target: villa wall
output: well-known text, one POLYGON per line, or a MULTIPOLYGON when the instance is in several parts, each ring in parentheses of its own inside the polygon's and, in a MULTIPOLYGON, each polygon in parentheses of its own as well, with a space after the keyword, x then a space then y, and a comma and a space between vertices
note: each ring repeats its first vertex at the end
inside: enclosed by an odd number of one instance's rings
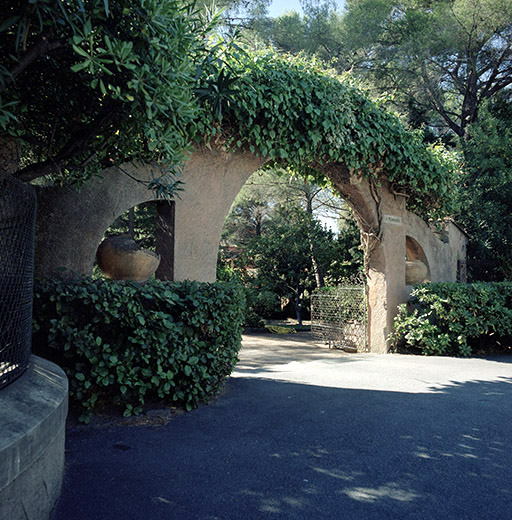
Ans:
POLYGON ((405 218, 407 235, 416 240, 423 250, 427 259, 430 270, 430 281, 435 282, 454 282, 458 280, 458 261, 461 260, 465 261, 468 237, 453 221, 449 220, 440 223, 439 228, 436 232, 419 217, 411 212, 407 212, 405 218))
MULTIPOLYGON (((373 244, 367 259, 368 275, 368 342, 372 352, 385 353, 389 348, 388 336, 399 304, 407 301, 410 290, 405 281, 407 236, 417 242, 428 262, 431 281, 455 281, 457 277, 457 261, 465 258, 466 237, 453 223, 447 222, 442 233, 437 236, 423 220, 406 210, 406 198, 394 192, 383 177, 378 184, 350 174, 343 163, 332 163, 324 166, 323 170, 340 194, 352 207, 363 237, 373 244)), ((154 200, 154 193, 143 183, 159 173, 158 167, 127 164, 122 167, 105 170, 100 177, 91 180, 81 191, 43 188, 39 192, 39 207, 36 240, 36 276, 72 277, 91 274, 97 248, 105 232, 115 219, 135 205, 154 200)), ((249 176, 263 164, 264 159, 248 153, 227 153, 222 150, 199 149, 191 154, 183 169, 184 190, 175 201, 174 264, 174 280, 215 281, 217 256, 223 223, 233 201, 249 176)))
MULTIPOLYGON (((66 278, 91 275, 97 249, 105 232, 118 217, 135 205, 155 200, 155 192, 148 189, 145 183, 161 173, 157 166, 126 164, 121 168, 111 168, 102 172, 101 176, 92 179, 79 191, 73 188, 41 188, 38 192, 38 217, 36 227, 35 272, 38 277, 51 276, 66 278)), ((202 149, 193 153, 184 165, 182 174, 179 178, 184 184, 184 191, 179 193, 175 201, 175 264, 174 275, 176 280, 188 279, 211 282, 215 280, 217 255, 222 225, 234 199, 249 176, 261 166, 264 159, 240 152, 228 154, 219 150, 202 149)))

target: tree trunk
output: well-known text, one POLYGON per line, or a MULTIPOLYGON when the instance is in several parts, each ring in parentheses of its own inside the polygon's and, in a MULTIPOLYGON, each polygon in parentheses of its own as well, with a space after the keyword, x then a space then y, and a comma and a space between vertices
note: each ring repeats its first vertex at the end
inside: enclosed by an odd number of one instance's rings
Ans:
POLYGON ((311 257, 312 265, 317 289, 323 288, 325 284, 323 275, 322 270, 317 260, 316 255, 313 238, 312 239, 313 234, 312 232, 314 224, 313 219, 313 201, 314 195, 311 193, 305 192, 306 206, 306 211, 310 217, 311 220, 310 225, 309 241, 311 257))
POLYGON ((310 246, 312 265, 315 277, 315 280, 317 289, 324 287, 325 283, 321 267, 319 265, 316 258, 313 241, 310 236, 310 246))
POLYGON ((135 238, 135 233, 134 224, 135 218, 134 207, 133 207, 129 209, 128 220, 128 232, 131 239, 134 240, 135 238))
POLYGON ((296 314, 298 325, 302 325, 302 305, 300 304, 299 303, 298 299, 292 299, 293 302, 296 314))
POLYGON ((155 275, 156 279, 167 281, 174 281, 174 252, 175 208, 175 202, 159 201, 156 204, 157 212, 155 229, 156 251, 161 257, 160 263, 155 275))
POLYGON ((14 139, 10 138, 3 136, 5 137, 0 137, 0 171, 9 174, 13 174, 18 170, 20 161, 19 150, 17 143, 14 139))
POLYGON ((466 91, 463 100, 461 114, 461 121, 462 137, 465 138, 467 126, 476 121, 477 117, 478 97, 477 98, 478 90, 478 78, 476 56, 470 52, 467 58, 469 70, 467 77, 466 91))
POLYGON ((296 287, 296 298, 293 298, 292 301, 293 302, 296 314, 298 325, 302 325, 302 298, 299 283, 297 280, 296 287))

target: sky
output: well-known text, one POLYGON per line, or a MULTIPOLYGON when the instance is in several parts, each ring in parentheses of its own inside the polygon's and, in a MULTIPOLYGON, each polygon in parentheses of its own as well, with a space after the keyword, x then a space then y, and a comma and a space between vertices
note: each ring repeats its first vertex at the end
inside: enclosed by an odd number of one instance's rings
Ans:
MULTIPOLYGON (((276 17, 282 15, 285 11, 289 11, 293 10, 301 14, 303 13, 302 9, 300 5, 300 0, 274 0, 269 8, 269 16, 276 17)), ((344 4, 344 0, 335 0, 336 4, 341 8, 344 4)))
POLYGON ((268 12, 270 17, 276 17, 282 15, 284 11, 288 10, 289 11, 295 11, 301 14, 303 13, 299 0, 274 0, 270 6, 268 12))

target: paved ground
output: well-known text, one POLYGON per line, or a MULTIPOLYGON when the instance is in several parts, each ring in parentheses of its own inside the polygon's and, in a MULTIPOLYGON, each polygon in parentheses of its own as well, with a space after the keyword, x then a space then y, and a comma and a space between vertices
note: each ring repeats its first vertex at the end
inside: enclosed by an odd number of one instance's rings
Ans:
POLYGON ((306 343, 307 335, 288 336, 245 336, 241 360, 223 395, 211 404, 188 414, 176 416, 165 426, 72 428, 68 435, 66 472, 63 493, 51 520, 266 519, 412 519, 416 520, 461 519, 489 520, 512 518, 512 356, 476 359, 431 358, 393 355, 347 354, 306 343))

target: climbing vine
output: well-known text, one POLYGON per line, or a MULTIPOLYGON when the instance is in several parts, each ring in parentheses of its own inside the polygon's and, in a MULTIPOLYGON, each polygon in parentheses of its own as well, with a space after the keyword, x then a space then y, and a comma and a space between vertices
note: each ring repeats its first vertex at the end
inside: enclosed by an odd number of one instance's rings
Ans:
POLYGON ((227 73, 238 79, 229 83, 229 97, 224 94, 225 108, 220 123, 212 114, 202 129, 211 141, 231 149, 241 149, 269 158, 269 164, 294 168, 300 173, 323 177, 321 166, 332 163, 342 163, 350 173, 377 181, 384 174, 399 192, 409 196, 409 207, 415 211, 426 206, 431 210, 446 211, 451 204, 450 188, 454 180, 455 163, 440 145, 428 147, 424 144, 421 132, 407 130, 397 116, 382 109, 363 92, 342 82, 339 76, 318 60, 304 57, 278 54, 270 50, 252 52, 238 51, 226 55, 218 77, 225 85, 227 73))
MULTIPOLYGON (((440 210, 448 204, 454 166, 439 147, 425 148, 421 132, 409 132, 396 116, 385 111, 360 90, 348 84, 319 60, 276 53, 272 50, 247 51, 233 42, 225 45, 215 31, 217 19, 205 20, 193 1, 165 0, 92 0, 88 2, 16 2, 9 0, 0 12, 7 21, 0 26, 0 47, 7 59, 0 71, 0 133, 20 147, 22 160, 15 175, 26 183, 43 176, 55 183, 82 183, 106 167, 119 166, 130 160, 156 162, 174 172, 192 143, 206 140, 209 145, 249 151, 269 158, 269 162, 323 179, 322 166, 340 163, 352 174, 378 180, 384 174, 400 192, 409 195, 412 210, 422 206, 440 210)), ((175 193, 173 181, 164 176, 151 183, 158 195, 175 193)))

